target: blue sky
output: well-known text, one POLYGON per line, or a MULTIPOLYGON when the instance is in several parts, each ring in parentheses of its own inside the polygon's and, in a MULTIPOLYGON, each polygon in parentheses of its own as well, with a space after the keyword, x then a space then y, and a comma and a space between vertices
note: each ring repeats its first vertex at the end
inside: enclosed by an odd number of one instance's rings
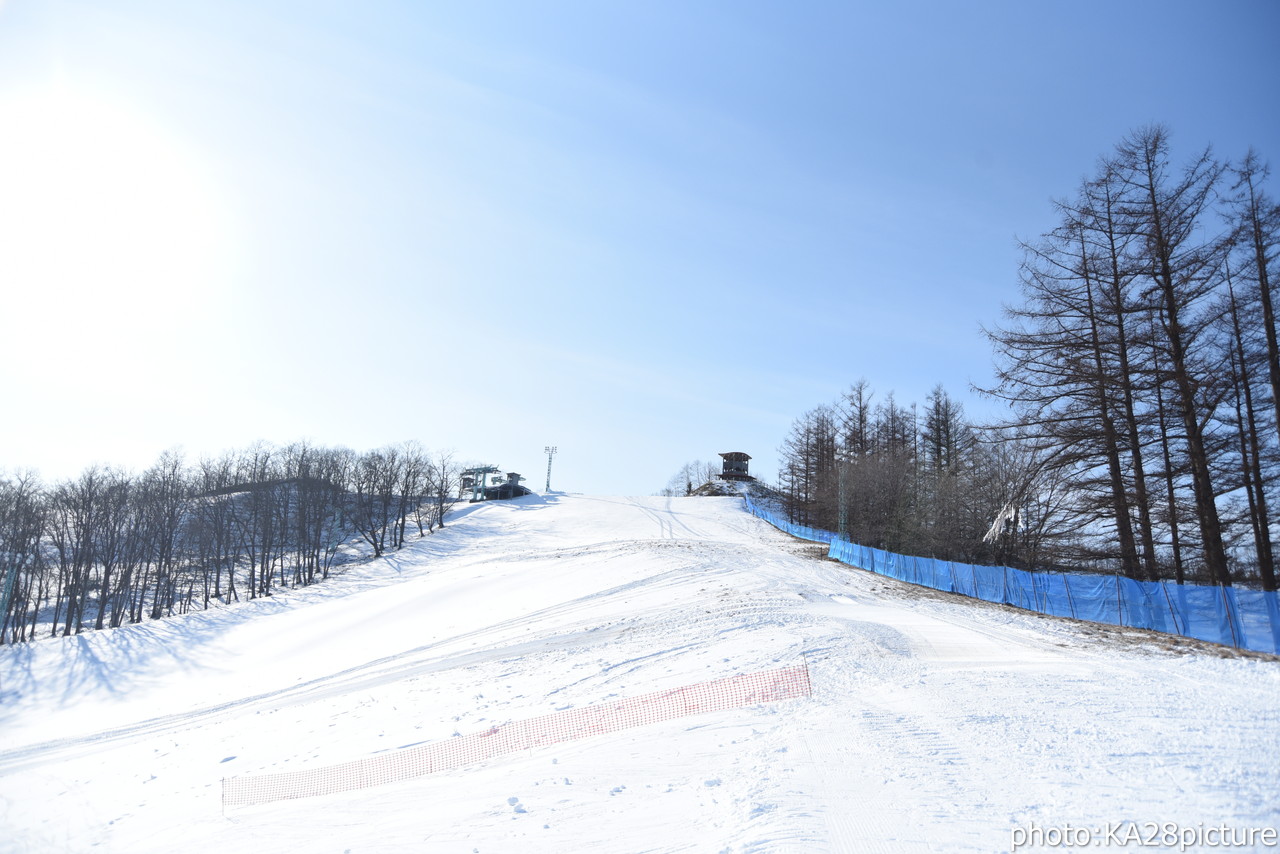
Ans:
POLYGON ((1179 156, 1212 144, 1221 155, 1279 157, 1277 2, 624 3, 38 2, 0 3, 0 270, 7 306, 0 364, 7 414, 0 426, 0 465, 65 477, 91 461, 142 467, 173 445, 194 456, 263 439, 283 443, 302 438, 363 449, 408 438, 543 479, 545 444, 559 445, 552 487, 594 493, 654 493, 684 461, 744 449, 767 479, 791 420, 865 376, 883 396, 918 402, 939 381, 978 415, 986 406, 966 390, 989 379, 991 354, 977 331, 1017 296, 1015 240, 1052 227, 1050 198, 1067 195, 1124 133, 1149 121, 1169 124, 1179 156))

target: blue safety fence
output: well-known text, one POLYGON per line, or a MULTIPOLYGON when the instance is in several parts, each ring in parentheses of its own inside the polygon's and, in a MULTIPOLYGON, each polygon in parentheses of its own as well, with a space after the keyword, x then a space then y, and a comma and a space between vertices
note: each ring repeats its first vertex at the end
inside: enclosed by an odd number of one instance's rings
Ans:
POLYGON ((1267 653, 1280 653, 1280 604, 1275 591, 1132 580, 1126 577, 1066 572, 1034 572, 1008 567, 975 565, 936 559, 903 555, 852 543, 829 531, 790 523, 779 513, 745 499, 750 513, 796 537, 829 545, 829 557, 851 566, 927 587, 1049 615, 1159 631, 1267 653))

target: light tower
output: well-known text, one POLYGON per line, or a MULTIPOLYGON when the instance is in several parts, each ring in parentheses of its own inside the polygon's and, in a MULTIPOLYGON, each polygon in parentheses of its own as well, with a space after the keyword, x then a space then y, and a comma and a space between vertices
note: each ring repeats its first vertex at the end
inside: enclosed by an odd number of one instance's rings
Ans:
POLYGON ((552 462, 553 457, 557 452, 557 446, 544 446, 544 452, 548 455, 547 475, 545 492, 550 492, 550 482, 552 462))

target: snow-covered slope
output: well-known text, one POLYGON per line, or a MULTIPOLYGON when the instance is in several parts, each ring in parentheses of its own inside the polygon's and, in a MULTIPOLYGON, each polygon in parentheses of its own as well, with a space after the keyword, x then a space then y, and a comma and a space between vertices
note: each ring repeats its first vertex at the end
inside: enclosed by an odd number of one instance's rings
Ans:
POLYGON ((1172 650, 1145 633, 1107 632, 921 590, 835 564, 749 515, 734 498, 614 498, 555 495, 473 506, 440 533, 320 586, 224 610, 0 650, 0 851, 174 851, 522 851, 1007 851, 1018 828, 1098 827, 1125 821, 1260 827, 1279 824, 1280 663, 1172 650), (349 793, 221 811, 221 778, 320 767, 518 720, 806 660, 814 696, 676 720, 517 753, 470 767, 349 793))

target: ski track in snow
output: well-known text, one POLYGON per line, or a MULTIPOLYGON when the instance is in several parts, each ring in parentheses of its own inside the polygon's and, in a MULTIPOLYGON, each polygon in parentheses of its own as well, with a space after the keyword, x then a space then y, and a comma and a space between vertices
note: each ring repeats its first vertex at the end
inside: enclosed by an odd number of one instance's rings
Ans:
POLYGON ((1203 646, 1179 656, 1145 633, 1100 635, 1085 625, 941 595, 838 565, 747 514, 732 498, 624 498, 555 495, 471 506, 443 531, 318 586, 247 604, 115 630, 0 649, 0 851, 413 851, 831 851, 836 852, 1007 851, 1012 829, 1136 821, 1277 826, 1280 774, 1274 761, 1280 712, 1280 663, 1259 657, 1219 657, 1203 646), (814 697, 707 714, 556 745, 382 787, 221 813, 222 777, 325 766, 562 710, 803 661, 809 662, 814 697))

